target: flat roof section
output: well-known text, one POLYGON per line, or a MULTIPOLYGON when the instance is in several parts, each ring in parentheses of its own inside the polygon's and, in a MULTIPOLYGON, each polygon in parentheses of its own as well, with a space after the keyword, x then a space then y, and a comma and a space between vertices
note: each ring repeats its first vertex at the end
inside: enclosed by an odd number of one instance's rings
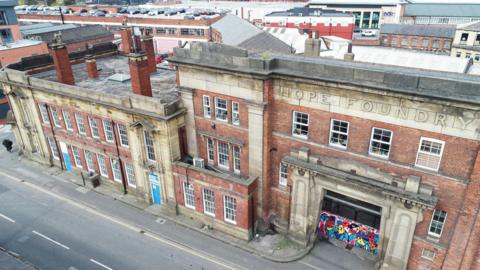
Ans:
MULTIPOLYGON (((87 73, 85 63, 72 65, 75 81, 75 86, 82 87, 101 92, 117 96, 129 96, 134 95, 131 87, 131 83, 130 79, 122 80, 113 80, 109 79, 112 75, 121 74, 130 75, 128 62, 128 58, 123 56, 115 56, 111 57, 97 59, 97 64, 99 79, 89 79, 87 73)), ((164 103, 172 102, 178 99, 178 93, 176 88, 175 71, 161 69, 157 69, 157 72, 153 73, 150 77, 152 85, 152 89, 153 97, 160 99, 164 103)), ((55 69, 34 74, 31 76, 52 81, 57 81, 56 73, 55 69)))

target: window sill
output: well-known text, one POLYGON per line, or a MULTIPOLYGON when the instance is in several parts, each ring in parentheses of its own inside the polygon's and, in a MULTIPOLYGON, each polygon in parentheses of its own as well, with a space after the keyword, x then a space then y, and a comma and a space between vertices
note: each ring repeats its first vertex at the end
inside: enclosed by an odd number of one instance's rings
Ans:
POLYGON ((236 221, 232 221, 230 220, 224 219, 225 222, 232 225, 237 225, 236 221))
POLYGON ((308 136, 301 135, 295 134, 292 133, 292 136, 296 138, 304 140, 308 140, 308 136))

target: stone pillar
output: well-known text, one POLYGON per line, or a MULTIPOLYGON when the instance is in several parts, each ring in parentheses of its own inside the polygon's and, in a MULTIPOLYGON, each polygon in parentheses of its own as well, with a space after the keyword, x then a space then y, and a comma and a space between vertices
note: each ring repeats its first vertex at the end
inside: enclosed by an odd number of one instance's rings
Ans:
POLYGON ((130 70, 131 80, 132 89, 134 94, 152 97, 152 90, 150 78, 150 73, 146 54, 140 53, 133 53, 129 55, 129 66, 130 70))
MULTIPOLYGON (((188 88, 180 87, 179 90, 183 105, 186 110, 185 119, 185 127, 187 136, 188 146, 188 152, 190 156, 196 157, 198 156, 197 147, 197 141, 195 123, 194 113, 193 94, 192 89, 188 88)), ((177 70, 177 74, 181 71, 177 70)))
POLYGON ((407 268, 411 246, 420 210, 417 206, 409 210, 398 204, 392 216, 392 220, 393 220, 390 232, 388 243, 385 254, 383 264, 381 269, 393 269, 398 270, 407 268))
POLYGON ((151 73, 156 72, 156 64, 154 47, 153 42, 153 38, 151 35, 141 36, 141 45, 142 49, 145 53, 147 55, 148 61, 149 70, 151 73))
POLYGON ((99 78, 98 77, 98 70, 95 58, 91 55, 87 55, 85 58, 85 62, 88 78, 93 79, 99 78))
POLYGON ((308 212, 310 197, 310 190, 309 188, 310 176, 309 172, 303 171, 299 169, 294 169, 292 177, 293 178, 292 199, 290 211, 290 219, 288 231, 288 237, 292 240, 302 245, 307 246, 309 242, 308 221, 308 212))
POLYGON ((248 133, 249 168, 249 172, 250 176, 254 177, 258 177, 258 199, 256 207, 256 217, 264 217, 264 200, 263 196, 264 192, 263 171, 263 154, 264 118, 264 105, 252 103, 248 105, 248 133))

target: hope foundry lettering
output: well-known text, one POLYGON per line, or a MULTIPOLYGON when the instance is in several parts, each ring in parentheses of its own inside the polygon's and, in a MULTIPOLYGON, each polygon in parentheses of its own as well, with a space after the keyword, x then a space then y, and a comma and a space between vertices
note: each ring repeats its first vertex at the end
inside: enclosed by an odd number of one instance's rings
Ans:
POLYGON ((326 105, 342 107, 347 109, 388 116, 404 120, 412 120, 421 123, 428 123, 444 127, 450 127, 460 129, 462 130, 471 129, 475 118, 471 118, 460 116, 455 116, 439 112, 435 112, 409 107, 402 105, 394 105, 376 101, 339 96, 322 93, 313 92, 295 89, 280 87, 277 91, 281 97, 293 99, 300 101, 305 101, 311 103, 317 103, 321 105, 326 105))

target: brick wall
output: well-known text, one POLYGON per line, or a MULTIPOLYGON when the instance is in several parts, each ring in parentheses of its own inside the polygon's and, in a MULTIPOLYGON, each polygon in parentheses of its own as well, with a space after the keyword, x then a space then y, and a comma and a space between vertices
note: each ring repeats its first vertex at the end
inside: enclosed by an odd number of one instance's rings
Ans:
POLYGON ((380 38, 380 45, 388 47, 399 47, 409 49, 424 50, 431 51, 435 50, 448 52, 451 50, 452 42, 452 38, 435 37, 413 36, 398 35, 388 34, 382 34, 380 38), (438 47, 434 49, 433 44, 434 40, 438 40, 438 47), (407 40, 407 44, 402 44, 402 40, 405 38, 407 40), (424 40, 428 40, 427 46, 423 45, 424 40), (446 42, 449 42, 450 45, 446 48, 444 47, 446 42), (412 43, 416 38, 416 44, 412 43), (394 38, 397 38, 395 43, 394 38))

